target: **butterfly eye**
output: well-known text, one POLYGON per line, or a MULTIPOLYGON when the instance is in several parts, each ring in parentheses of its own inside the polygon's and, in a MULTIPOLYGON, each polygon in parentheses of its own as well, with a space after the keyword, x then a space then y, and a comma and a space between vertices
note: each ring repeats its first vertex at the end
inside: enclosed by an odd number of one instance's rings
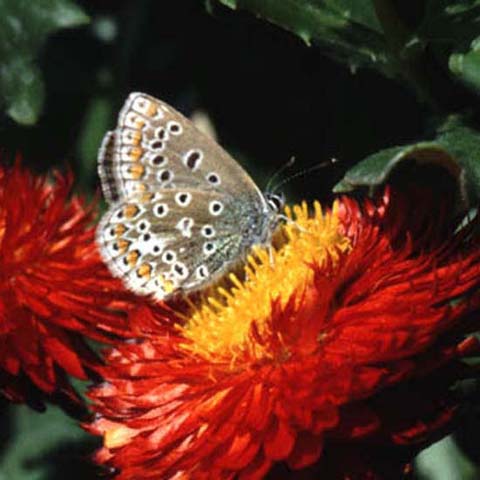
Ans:
POLYGON ((271 209, 276 212, 280 211, 283 208, 284 204, 284 198, 281 196, 273 194, 267 194, 266 199, 267 197, 267 202, 271 209))

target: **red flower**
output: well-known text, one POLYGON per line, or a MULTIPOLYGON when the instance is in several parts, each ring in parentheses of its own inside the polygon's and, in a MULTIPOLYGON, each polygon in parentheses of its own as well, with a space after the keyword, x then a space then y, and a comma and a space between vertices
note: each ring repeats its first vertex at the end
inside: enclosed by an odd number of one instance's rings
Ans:
POLYGON ((78 398, 68 382, 66 374, 86 380, 89 369, 98 365, 98 361, 80 335, 101 341, 111 340, 112 335, 124 332, 127 324, 124 309, 130 296, 124 292, 119 282, 111 278, 99 257, 94 241, 94 207, 85 208, 79 197, 71 195, 72 176, 56 175, 52 182, 29 173, 17 163, 12 169, 0 167, 0 390, 12 401, 37 401, 29 395, 39 390, 56 398, 77 402, 78 398))
POLYGON ((295 223, 286 224, 272 262, 267 251, 258 251, 248 261, 246 281, 230 276, 231 288, 221 287, 199 307, 183 313, 184 323, 170 327, 171 315, 142 308, 130 316, 130 323, 148 334, 143 342, 117 346, 106 355, 107 366, 101 371, 106 381, 90 392, 99 416, 89 429, 104 436, 104 447, 97 453, 97 460, 119 470, 118 479, 256 479, 264 477, 276 462, 285 462, 291 470, 310 466, 319 460, 325 445, 340 442, 376 441, 385 443, 406 444, 424 441, 453 419, 459 402, 448 391, 454 377, 471 373, 459 368, 458 359, 479 352, 478 342, 472 338, 463 339, 478 320, 471 316, 480 312, 480 250, 468 226, 442 242, 448 223, 444 211, 431 218, 434 202, 417 202, 414 218, 405 201, 387 194, 377 206, 367 202, 361 207, 349 198, 336 202, 331 212, 323 213, 317 203, 310 215, 305 206, 294 208, 295 223))

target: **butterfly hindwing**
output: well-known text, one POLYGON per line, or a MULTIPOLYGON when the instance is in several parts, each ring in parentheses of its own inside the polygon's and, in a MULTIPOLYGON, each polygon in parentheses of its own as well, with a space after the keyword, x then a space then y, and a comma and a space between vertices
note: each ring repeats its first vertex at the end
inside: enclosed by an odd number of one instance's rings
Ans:
POLYGON ((177 290, 195 290, 198 286, 213 281, 229 264, 241 258, 244 246, 242 232, 244 220, 238 220, 238 205, 233 198, 218 193, 198 190, 170 189, 154 194, 147 194, 118 202, 112 206, 103 219, 97 231, 97 240, 101 248, 102 256, 113 273, 123 278, 129 288, 138 293, 145 294, 154 294, 159 300, 177 290))

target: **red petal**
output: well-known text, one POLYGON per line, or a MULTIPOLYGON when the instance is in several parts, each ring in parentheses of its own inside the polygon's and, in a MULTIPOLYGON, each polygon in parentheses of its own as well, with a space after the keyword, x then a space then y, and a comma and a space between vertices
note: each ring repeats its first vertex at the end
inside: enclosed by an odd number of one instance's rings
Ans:
POLYGON ((266 457, 272 460, 281 460, 285 458, 290 454, 295 442, 295 432, 288 426, 286 422, 277 417, 273 422, 273 424, 269 429, 265 436, 264 445, 264 450, 266 457))
POLYGON ((219 458, 219 461, 215 463, 219 466, 229 470, 240 470, 248 465, 255 457, 259 449, 259 442, 253 440, 251 434, 247 432, 242 435, 236 435, 231 443, 230 447, 227 452, 223 453, 219 458))

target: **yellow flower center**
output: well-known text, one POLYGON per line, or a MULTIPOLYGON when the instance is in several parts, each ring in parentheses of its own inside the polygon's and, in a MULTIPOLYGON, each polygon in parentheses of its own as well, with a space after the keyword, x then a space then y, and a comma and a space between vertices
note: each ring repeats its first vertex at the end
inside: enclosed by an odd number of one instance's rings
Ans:
MULTIPOLYGON (((332 211, 323 213, 319 203, 315 202, 311 214, 305 202, 292 208, 287 207, 285 213, 290 220, 283 225, 281 234, 287 241, 279 248, 255 247, 248 257, 245 268, 246 280, 242 281, 234 274, 229 274, 230 288, 219 287, 198 307, 194 309, 185 325, 180 327, 184 337, 191 341, 184 344, 183 348, 210 361, 235 363, 235 359, 247 351, 256 358, 265 358, 269 355, 261 346, 248 339, 252 324, 255 321, 259 334, 263 332, 272 313, 272 302, 276 299, 283 308, 295 292, 303 292, 313 281, 313 271, 310 264, 324 265, 326 261, 336 263, 341 253, 350 250, 351 246, 349 239, 340 233, 337 202, 334 203, 332 211)), ((297 305, 302 295, 296 295, 297 305)))

